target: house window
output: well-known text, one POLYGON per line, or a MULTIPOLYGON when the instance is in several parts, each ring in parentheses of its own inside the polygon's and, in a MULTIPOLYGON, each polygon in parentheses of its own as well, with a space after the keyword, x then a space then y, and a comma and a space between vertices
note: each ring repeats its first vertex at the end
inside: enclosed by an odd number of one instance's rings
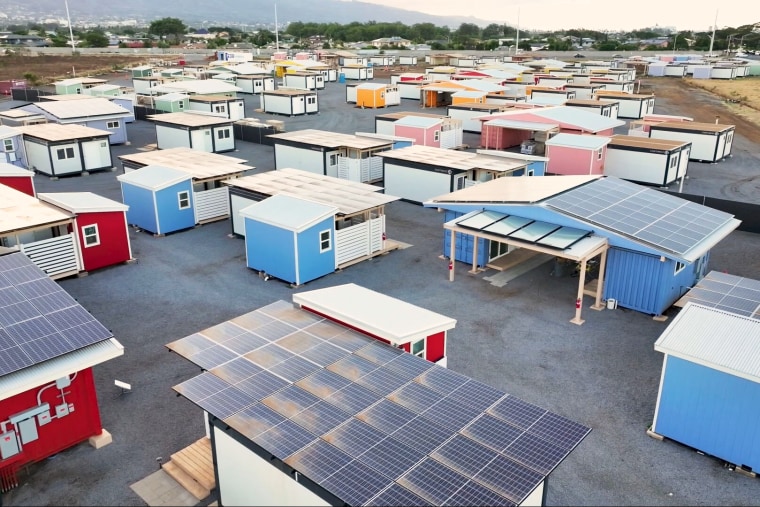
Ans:
POLYGON ((312 105, 316 103, 316 97, 307 97, 307 104, 308 104, 312 105))
POLYGON ((117 129, 121 126, 120 125, 119 121, 109 121, 111 122, 107 122, 107 129, 117 129))
POLYGON ((214 106, 215 113, 226 113, 226 107, 223 105, 218 105, 214 106))
POLYGON ((411 353, 419 357, 423 357, 424 359, 425 347, 425 340, 424 338, 422 339, 417 341, 413 343, 411 349, 411 353))
POLYGON ((179 209, 182 210, 190 208, 190 196, 189 191, 182 191, 177 193, 178 199, 179 209))
POLYGON ((672 157, 674 158, 671 158, 669 168, 671 168, 675 167, 678 160, 676 157, 672 157))
POLYGON ((682 262, 676 262, 674 274, 678 274, 679 273, 685 268, 686 264, 682 262))
POLYGON ((320 253, 323 253, 331 249, 331 230, 324 230, 319 233, 320 249, 320 253))
POLYGON ((329 164, 330 166, 334 166, 337 165, 338 161, 338 155, 336 154, 331 154, 329 157, 329 164))
POLYGON ((441 131, 437 130, 435 131, 434 132, 434 141, 437 142, 440 140, 440 132, 441 131))
POLYGON ((230 136, 230 130, 228 129, 219 129, 221 130, 217 130, 217 135, 218 139, 228 139, 230 136))
POLYGON ((180 101, 177 103, 178 109, 184 109, 184 103, 183 101, 180 101))
POLYGON ((84 245, 85 248, 96 246, 100 244, 98 229, 98 227, 95 223, 91 225, 83 226, 81 229, 84 245))
POLYGON ((4 151, 6 152, 10 152, 14 151, 14 144, 12 139, 4 139, 3 142, 4 151))
POLYGON ((74 158, 74 149, 73 147, 69 147, 67 148, 61 148, 57 150, 57 156, 58 160, 62 160, 74 158))

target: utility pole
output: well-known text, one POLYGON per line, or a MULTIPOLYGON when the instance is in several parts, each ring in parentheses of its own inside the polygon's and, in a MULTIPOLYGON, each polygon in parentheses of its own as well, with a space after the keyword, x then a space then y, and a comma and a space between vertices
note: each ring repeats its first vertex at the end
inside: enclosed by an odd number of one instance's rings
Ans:
POLYGON ((714 23, 712 29, 712 33, 710 41, 709 54, 710 57, 712 57, 713 45, 715 37, 715 34, 717 23, 718 10, 716 10, 716 13, 714 23))
POLYGON ((518 6, 517 25, 516 35, 515 48, 515 55, 517 55, 519 51, 519 43, 520 23, 520 10, 518 6))
POLYGON ((69 11, 68 4, 67 0, 64 0, 69 29, 70 37, 70 41, 73 55, 75 52, 75 44, 73 35, 73 31, 69 11))
POLYGON ((276 50, 279 51, 279 37, 278 32, 279 32, 278 28, 277 11, 277 7, 275 3, 274 7, 275 11, 275 28, 276 46, 276 50))

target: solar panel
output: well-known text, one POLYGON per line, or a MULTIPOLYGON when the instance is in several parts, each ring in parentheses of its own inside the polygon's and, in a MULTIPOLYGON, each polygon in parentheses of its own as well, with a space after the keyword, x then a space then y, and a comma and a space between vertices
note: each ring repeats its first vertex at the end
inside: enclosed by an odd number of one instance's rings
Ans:
POLYGON ((381 491, 389 486, 392 481, 388 478, 367 466, 356 461, 351 461, 343 467, 339 469, 322 483, 324 487, 335 494, 349 505, 362 505, 381 491))
POLYGON ((539 436, 568 451, 572 449, 590 432, 590 428, 576 422, 554 413, 546 412, 536 423, 529 428, 529 432, 539 436))
POLYGON ((315 482, 320 483, 333 474, 335 470, 340 468, 354 459, 336 447, 323 440, 317 439, 313 443, 287 458, 285 462, 293 468, 315 482))
POLYGON ((12 305, 26 301, 26 297, 19 291, 14 287, 6 287, 4 288, 0 288, 0 307, 4 307, 12 305))
POLYGON ((462 430, 462 434, 496 451, 501 452, 519 437, 524 431, 488 414, 483 414, 462 430))
POLYGON ((391 433, 392 437, 406 444, 419 450, 424 453, 430 453, 450 437, 450 433, 442 426, 420 416, 419 416, 391 433))
POLYGON ((356 350, 355 354, 370 361, 379 365, 383 365, 401 355, 405 354, 404 350, 394 347, 389 347, 384 343, 373 341, 360 349, 356 350))
POLYGON ((472 421, 483 412, 483 411, 465 403, 458 399, 447 397, 437 403, 425 411, 421 413, 421 416, 429 419, 436 423, 446 427, 453 431, 458 431, 472 421))
POLYGON ((508 216, 483 228, 483 231, 502 236, 508 236, 527 225, 533 222, 533 220, 526 218, 515 216, 508 216))
POLYGON ((471 480, 470 480, 448 499, 440 505, 449 506, 473 505, 492 506, 512 506, 517 505, 493 491, 471 480))
POLYGON ((64 291, 61 288, 55 281, 49 278, 41 278, 39 279, 19 284, 14 287, 22 294, 30 299, 47 295, 54 293, 60 293, 65 294, 72 303, 66 306, 74 306, 77 302, 64 291))
MULTIPOLYGON (((43 314, 50 312, 52 312, 66 308, 72 307, 78 304, 75 299, 62 290, 60 290, 34 297, 29 301, 43 314)), ((30 282, 34 284, 38 282, 30 282)))
POLYGON ((652 189, 612 177, 597 179, 547 200, 548 206, 677 254, 684 254, 733 219, 732 215, 652 189))
POLYGON ((262 371, 262 368, 258 366, 246 359, 241 357, 238 357, 219 366, 213 368, 209 368, 210 372, 229 383, 234 384, 250 377, 262 371))
POLYGON ((325 398, 346 387, 351 385, 351 381, 337 374, 324 369, 320 369, 313 374, 297 381, 296 384, 303 389, 321 398, 325 398))
POLYGON ((286 417, 291 418, 304 409, 319 402, 319 398, 304 390, 294 385, 288 385, 288 386, 261 400, 263 404, 286 417))
MULTIPOLYGON (((36 317, 40 317, 40 313, 31 302, 26 300, 11 305, 5 306, 0 314, 0 325, 7 327, 36 317)), ((52 325, 56 323, 55 319, 48 319, 52 325)))
POLYGON ((355 355, 350 355, 328 366, 327 369, 344 377, 350 380, 355 381, 364 375, 378 368, 377 364, 371 362, 355 355))
POLYGON ((264 368, 270 368, 279 363, 295 355, 280 346, 274 344, 270 344, 247 353, 245 357, 264 368))
MULTIPOLYGON (((444 395, 440 393, 415 382, 410 382, 387 396, 388 399, 405 407, 417 413, 421 413, 443 399, 444 395)), ((411 358, 415 356, 410 354, 411 358)))
POLYGON ((368 449, 358 457, 359 461, 377 470, 381 470, 383 474, 394 480, 418 463, 425 457, 424 453, 405 444, 391 437, 387 437, 378 443, 368 449))
POLYGON ((237 325, 244 329, 251 331, 256 329, 266 324, 274 321, 274 319, 258 310, 256 310, 243 315, 242 315, 228 321, 237 325))
POLYGON ((320 369, 320 366, 299 356, 293 356, 271 367, 270 371, 282 377, 291 382, 295 382, 311 374, 320 369))
POLYGON ((203 369, 208 370, 212 369, 236 358, 239 357, 236 353, 222 346, 216 345, 201 351, 188 357, 188 359, 203 369))
POLYGON ((276 341, 276 343, 280 346, 294 353, 301 353, 306 350, 320 344, 324 343, 324 340, 318 338, 305 331, 298 331, 276 341))
POLYGON ((334 336, 328 340, 332 344, 340 347, 350 352, 357 350, 374 341, 373 339, 354 332, 345 332, 334 336))
POLYGON ((329 339, 345 332, 346 328, 345 327, 327 320, 321 320, 305 328, 306 331, 315 336, 324 340, 329 340, 329 339))
POLYGON ((474 380, 470 380, 452 392, 449 397, 476 408, 481 411, 484 411, 496 402, 504 397, 504 393, 501 391, 481 382, 474 380))
POLYGON ((278 459, 283 460, 300 449, 312 443, 317 437, 305 429, 288 419, 264 432, 256 437, 257 443, 278 459))
POLYGON ((468 228, 479 230, 505 217, 505 214, 490 210, 484 210, 472 216, 462 219, 457 222, 457 225, 468 228))
POLYGON ((234 337, 244 333, 245 329, 231 322, 225 322, 199 332, 204 336, 216 342, 221 343, 234 337))
POLYGON ((508 396, 489 409, 489 413, 522 429, 527 429, 532 425, 543 415, 548 411, 542 408, 524 401, 514 396, 508 396))
POLYGON ((260 403, 256 402, 251 405, 232 415, 225 419, 224 422, 245 436, 252 439, 286 420, 286 418, 260 403))
POLYGON ((505 455, 522 464, 544 475, 548 475, 552 471, 556 464, 561 462, 567 454, 568 451, 553 444, 545 439, 530 433, 523 433, 503 451, 505 455))
POLYGON ((691 289, 685 294, 684 299, 708 307, 715 308, 748 317, 760 319, 760 281, 715 271, 711 271, 691 289))
POLYGON ((191 356, 201 351, 216 345, 215 342, 198 333, 196 333, 182 339, 169 343, 167 347, 177 353, 185 357, 191 356))
POLYGON ((384 432, 368 424, 357 419, 351 418, 342 425, 322 436, 323 439, 346 452, 353 457, 358 457, 370 447, 378 443, 388 436, 384 432))
POLYGON ((229 386, 229 384, 212 374, 205 372, 175 386, 174 390, 196 404, 202 400, 221 391, 229 386))
POLYGON ((428 501, 436 505, 441 505, 470 480, 465 476, 437 461, 428 457, 405 474, 397 482, 428 501))
POLYGON ((254 329, 252 332, 270 341, 275 341, 289 334, 293 333, 296 329, 294 327, 279 321, 274 321, 254 329))
POLYGON ((254 399, 259 400, 288 385, 289 382, 276 375, 272 374, 267 371, 262 371, 235 384, 236 387, 250 395, 254 399))
POLYGON ((293 421, 316 435, 322 435, 334 429, 351 417, 349 414, 326 402, 321 401, 304 409, 291 418, 293 421))
POLYGON ((546 236, 538 240, 537 243, 543 246, 560 249, 564 249, 568 248, 590 234, 590 232, 575 228, 569 227, 560 227, 560 228, 546 236))
POLYGON ((437 366, 426 371, 415 380, 419 383, 444 394, 448 394, 461 386, 470 380, 468 377, 439 366, 437 366))
POLYGON ((383 431, 389 433, 405 425, 416 417, 415 413, 397 404, 382 398, 382 400, 356 415, 357 418, 383 431))
POLYGON ((510 238, 518 239, 530 242, 536 242, 545 236, 559 229, 558 225, 545 222, 535 221, 509 235, 510 238))
POLYGON ((471 476, 477 473, 498 455, 496 452, 460 434, 458 434, 431 453, 431 457, 453 469, 467 476, 471 476))
POLYGON ((326 398, 325 401, 332 404, 353 415, 356 414, 379 400, 382 396, 375 392, 369 390, 357 384, 352 383, 326 398))
POLYGON ((371 390, 383 395, 386 395, 399 388, 410 380, 406 378, 394 371, 383 367, 380 367, 363 376, 356 380, 357 383, 371 390))
POLYGON ((391 361, 386 363, 385 367, 390 369, 396 371, 405 378, 413 378, 420 375, 426 371, 432 368, 435 364, 413 354, 401 354, 391 361))
POLYGON ((225 419, 247 407, 253 404, 254 400, 247 394, 234 387, 229 386, 196 402, 201 408, 221 419, 225 419))
POLYGON ((519 504, 528 496, 543 479, 543 475, 505 457, 498 455, 484 468, 472 478, 479 483, 519 504))
POLYGON ((376 506, 401 507, 407 506, 412 507, 433 505, 422 498, 394 482, 386 489, 363 505, 376 506))
POLYGON ((223 342, 223 345, 229 349, 240 355, 244 355, 252 351, 269 344, 270 342, 261 337, 250 332, 245 332, 223 342))
POLYGON ((301 355, 306 358, 322 367, 327 366, 347 356, 351 353, 344 349, 329 343, 322 343, 318 345, 302 352, 301 355))

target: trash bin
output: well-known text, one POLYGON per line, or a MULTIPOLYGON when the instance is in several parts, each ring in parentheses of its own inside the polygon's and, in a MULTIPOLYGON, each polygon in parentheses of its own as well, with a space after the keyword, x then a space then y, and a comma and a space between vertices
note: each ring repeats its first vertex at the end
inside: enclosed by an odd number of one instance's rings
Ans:
POLYGON ((338 78, 338 82, 341 83, 345 83, 346 79, 345 78, 345 73, 339 73, 338 78))
POLYGON ((573 273, 574 269, 574 263, 558 257, 559 258, 555 258, 551 276, 558 277, 565 277, 569 276, 573 273))

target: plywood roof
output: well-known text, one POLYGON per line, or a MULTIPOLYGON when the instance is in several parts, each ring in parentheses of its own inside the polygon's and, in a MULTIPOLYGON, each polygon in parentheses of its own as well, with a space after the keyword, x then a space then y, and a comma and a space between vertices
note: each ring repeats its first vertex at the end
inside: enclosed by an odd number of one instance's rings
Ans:
POLYGON ((45 124, 38 124, 15 127, 24 134, 37 138, 53 142, 96 137, 107 137, 113 133, 107 131, 75 124, 44 123, 45 124))
POLYGON ((87 118, 101 116, 127 116, 131 114, 127 109, 107 99, 98 97, 87 97, 86 99, 70 101, 72 100, 39 102, 35 104, 36 107, 62 120, 72 119, 87 118))
POLYGON ((671 140, 652 138, 644 138, 636 136, 620 135, 615 135, 611 137, 611 141, 609 147, 619 146, 636 147, 663 150, 668 150, 678 149, 690 143, 686 141, 671 140))
POLYGON ((458 202, 471 203, 534 203, 553 196, 599 178, 597 175, 569 175, 565 176, 523 177, 509 177, 499 178, 475 185, 447 194, 430 199, 430 203, 458 202))
POLYGON ((116 211, 127 211, 129 207, 122 203, 99 195, 91 192, 56 192, 54 193, 42 193, 38 194, 38 198, 42 201, 55 205, 67 211, 74 213, 99 212, 116 211))
POLYGON ((249 170, 254 169, 254 166, 246 165, 246 160, 225 155, 200 151, 185 147, 177 147, 173 148, 128 154, 119 156, 119 160, 133 162, 144 166, 153 165, 162 166, 180 170, 189 174, 196 180, 214 179, 225 176, 229 176, 249 170))
POLYGON ((286 194, 334 206, 338 208, 340 214, 349 215, 381 206, 399 199, 399 197, 381 193, 382 187, 326 176, 290 168, 285 168, 226 181, 223 184, 267 195, 286 194))
POLYGON ((174 113, 167 113, 151 115, 147 116, 148 119, 160 123, 165 123, 188 127, 199 127, 231 124, 232 120, 219 116, 207 114, 203 114, 199 112, 176 112, 174 113))
POLYGON ((664 122, 652 124, 652 127, 659 127, 667 129, 680 130, 687 130, 711 132, 721 132, 736 127, 733 125, 709 123, 693 122, 677 122, 664 122))
POLYGON ((528 162, 512 159, 508 159, 469 152, 421 145, 413 145, 411 146, 382 152, 377 155, 390 160, 401 160, 438 167, 462 170, 483 169, 500 172, 511 172, 525 167, 528 162))
POLYGON ((294 141, 312 145, 333 148, 345 147, 359 149, 369 149, 387 147, 391 146, 392 142, 386 140, 374 139, 353 135, 313 129, 300 130, 270 135, 269 138, 294 141))
POLYGON ((4 185, 0 185, 0 235, 7 235, 11 233, 28 229, 38 228, 45 225, 69 221, 75 216, 43 203, 36 198, 4 185))

